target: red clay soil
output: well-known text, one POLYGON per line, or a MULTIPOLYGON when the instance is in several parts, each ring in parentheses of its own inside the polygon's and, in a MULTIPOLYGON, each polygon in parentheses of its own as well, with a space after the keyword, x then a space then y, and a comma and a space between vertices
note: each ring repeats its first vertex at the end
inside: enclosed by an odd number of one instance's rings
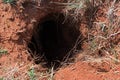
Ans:
MULTIPOLYGON (((26 6, 23 8, 19 5, 12 7, 11 8, 10 4, 5 4, 0 1, 0 48, 2 49, 6 49, 8 52, 8 54, 3 54, 5 55, 0 56, 0 78, 3 77, 3 78, 7 77, 8 80, 12 80, 10 79, 12 78, 9 79, 9 74, 12 74, 13 71, 13 77, 16 78, 21 76, 23 77, 19 79, 22 80, 30 80, 28 76, 26 77, 28 71, 33 64, 34 66, 37 74, 35 74, 39 77, 38 80, 47 80, 47 77, 41 78, 39 74, 43 72, 45 72, 46 69, 45 69, 39 65, 36 66, 33 62, 31 58, 29 59, 30 56, 27 50, 27 47, 26 47, 31 38, 32 34, 33 27, 37 24, 38 24, 41 19, 48 14, 46 10, 41 9, 41 10, 35 7, 31 6, 31 3, 26 6)), ((54 76, 55 80, 120 80, 120 67, 119 60, 117 64, 114 63, 114 60, 111 60, 111 57, 106 57, 92 58, 86 57, 87 53, 89 52, 88 49, 88 44, 83 44, 82 48, 83 50, 84 51, 80 53, 82 54, 77 55, 75 63, 73 63, 65 67, 62 67, 56 72, 54 76)), ((81 32, 84 37, 87 37, 88 29, 87 27, 86 29, 86 21, 84 21, 79 25, 84 27, 79 28, 81 32)), ((106 20, 103 16, 99 15, 104 13, 101 13, 105 11, 109 8, 105 9, 101 8, 102 9, 100 12, 98 11, 99 14, 97 14, 95 20, 93 21, 104 21, 106 20)), ((114 38, 115 44, 117 41, 117 47, 115 48, 119 54, 120 52, 120 34, 118 34, 118 36, 114 38)), ((116 14, 120 17, 120 12, 119 10, 116 14)), ((93 34, 98 34, 98 32, 93 31, 93 34)), ((120 27, 117 27, 119 28, 115 31, 120 31, 120 27)), ((54 10, 57 12, 60 10, 54 10)), ((120 57, 119 55, 118 60, 120 57)), ((52 11, 53 10, 49 11, 52 12, 52 11)))
MULTIPOLYGON (((34 17, 37 21, 37 18, 40 18, 39 15, 35 15, 40 11, 33 8, 35 7, 30 7, 28 10, 28 7, 24 7, 26 8, 25 12, 23 8, 18 8, 21 6, 17 7, 15 4, 14 7, 9 4, 5 4, 0 0, 0 45, 1 49, 5 49, 9 52, 8 53, 7 55, 2 55, 2 57, 0 57, 0 76, 5 74, 6 73, 10 71, 8 71, 6 72, 3 68, 7 69, 8 68, 13 68, 15 65, 20 67, 20 64, 24 64, 22 65, 24 66, 29 63, 30 63, 28 59, 28 55, 29 55, 25 48, 26 47, 26 43, 29 38, 29 37, 26 37, 28 36, 30 36, 32 31, 25 32, 27 31, 25 30, 31 30, 32 27, 34 22, 35 22, 34 17), (33 9, 35 10, 31 15, 31 13, 33 9), (29 15, 30 17, 27 16, 29 15), (25 36, 26 36, 25 38, 24 36, 25 36), (24 38, 23 40, 23 36, 24 38), (30 27, 27 27, 28 26, 30 27), (19 36, 20 35, 22 36, 19 36)), ((44 12, 44 15, 41 11, 41 16, 44 16, 45 14, 44 12)))
MULTIPOLYGON (((83 57, 83 54, 86 54, 87 50, 90 55, 90 52, 88 50, 87 44, 85 44, 81 47, 84 49, 82 53, 78 55, 76 59, 77 61, 77 62, 70 65, 66 67, 64 67, 58 70, 56 74, 55 75, 55 80, 120 80, 120 66, 119 62, 117 63, 115 63, 115 60, 110 58, 114 58, 112 57, 98 57, 99 53, 96 51, 94 55, 95 56, 97 56, 97 58, 92 58, 92 61, 90 57, 86 56, 83 57), (82 60, 84 61, 81 61, 82 60)), ((108 10, 108 6, 104 5, 106 6, 99 7, 99 8, 95 16, 96 16, 95 18, 95 22, 105 22, 107 21, 108 23, 108 19, 105 16, 108 10)), ((120 59, 120 55, 119 57, 120 51, 120 33, 118 34, 117 35, 112 42, 117 42, 118 47, 115 47, 116 52, 117 50, 118 55, 118 59, 120 59)), ((80 28, 83 35, 84 36, 86 36, 88 30, 85 26, 85 24, 80 25, 83 27, 80 28)), ((92 31, 94 35, 96 35, 100 32, 98 30, 97 32, 93 30, 94 31, 92 31)), ((120 26, 118 26, 117 31, 119 32, 120 30, 120 26)), ((107 53, 103 52, 102 55, 105 56, 106 54, 107 53)), ((119 10, 116 14, 118 16, 119 14, 119 10)))
POLYGON ((111 63, 104 63, 106 62, 102 63, 92 63, 94 64, 87 62, 78 62, 74 64, 65 68, 63 68, 58 71, 55 76, 55 80, 119 80, 120 78, 120 65, 111 65, 111 63))

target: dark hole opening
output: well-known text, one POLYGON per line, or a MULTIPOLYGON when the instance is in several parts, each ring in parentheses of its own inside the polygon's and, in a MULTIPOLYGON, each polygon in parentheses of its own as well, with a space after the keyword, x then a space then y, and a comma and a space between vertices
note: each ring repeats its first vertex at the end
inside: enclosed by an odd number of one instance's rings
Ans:
MULTIPOLYGON (((37 56, 37 59, 35 61, 36 63, 40 63, 42 61, 41 57, 43 54, 43 57, 47 64, 47 66, 51 66, 52 64, 59 65, 62 60, 67 56, 67 54, 72 48, 75 44, 76 40, 80 34, 79 29, 76 28, 74 23, 70 23, 71 19, 69 19, 65 21, 64 22, 65 18, 63 14, 51 14, 53 15, 49 15, 42 20, 34 30, 31 40, 31 41, 28 45, 29 48, 32 53, 32 57, 37 56)), ((73 55, 72 53, 71 56, 73 55)))

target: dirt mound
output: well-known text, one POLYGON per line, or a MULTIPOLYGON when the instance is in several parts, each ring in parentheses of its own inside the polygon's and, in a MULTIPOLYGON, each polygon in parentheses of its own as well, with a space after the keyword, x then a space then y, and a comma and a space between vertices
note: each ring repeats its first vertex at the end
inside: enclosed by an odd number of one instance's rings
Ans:
POLYGON ((120 76, 119 71, 120 71, 119 68, 120 66, 111 65, 111 63, 105 62, 99 63, 101 62, 97 63, 99 62, 88 63, 90 62, 79 62, 75 63, 75 64, 59 70, 56 74, 55 77, 56 80, 97 80, 95 79, 102 80, 106 79, 110 80, 114 80, 114 79, 118 80, 120 79, 119 76, 120 76))

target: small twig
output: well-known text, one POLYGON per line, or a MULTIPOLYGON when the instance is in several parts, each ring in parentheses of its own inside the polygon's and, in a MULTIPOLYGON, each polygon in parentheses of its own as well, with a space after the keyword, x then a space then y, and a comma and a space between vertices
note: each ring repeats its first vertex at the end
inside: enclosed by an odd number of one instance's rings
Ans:
POLYGON ((63 60, 65 64, 66 61, 67 63, 67 61, 70 56, 72 52, 76 52, 77 51, 78 52, 76 48, 77 48, 78 44, 80 44, 83 39, 80 39, 82 35, 79 35, 75 43, 75 44, 72 49, 68 52, 66 58, 65 56, 63 60))
POLYGON ((65 3, 55 2, 51 2, 49 3, 59 5, 64 6, 68 6, 75 5, 79 5, 79 3, 71 3, 73 2, 69 3, 65 3))
POLYGON ((115 36, 119 34, 120 34, 120 31, 117 32, 110 35, 109 36, 108 38, 115 36))
POLYGON ((107 37, 99 36, 94 36, 100 38, 101 38, 105 40, 111 39, 110 38, 115 36, 119 34, 120 34, 120 31, 117 32, 112 34, 111 34, 106 38, 107 37))
POLYGON ((120 62, 120 60, 115 58, 109 55, 111 54, 107 51, 105 49, 104 51, 108 56, 109 58, 115 61, 120 62))

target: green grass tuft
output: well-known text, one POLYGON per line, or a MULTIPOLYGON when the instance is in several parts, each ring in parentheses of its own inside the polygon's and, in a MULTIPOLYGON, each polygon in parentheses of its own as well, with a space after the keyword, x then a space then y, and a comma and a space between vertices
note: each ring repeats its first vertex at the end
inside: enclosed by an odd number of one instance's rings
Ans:
POLYGON ((34 68, 33 68, 29 70, 28 74, 30 78, 30 80, 36 80, 35 77, 35 72, 34 68))
POLYGON ((1 56, 8 53, 8 51, 4 49, 0 49, 0 56, 1 56))
POLYGON ((14 0, 3 0, 3 2, 7 4, 7 3, 12 4, 16 1, 14 0))
POLYGON ((4 78, 0 78, 0 80, 4 80, 4 78))

